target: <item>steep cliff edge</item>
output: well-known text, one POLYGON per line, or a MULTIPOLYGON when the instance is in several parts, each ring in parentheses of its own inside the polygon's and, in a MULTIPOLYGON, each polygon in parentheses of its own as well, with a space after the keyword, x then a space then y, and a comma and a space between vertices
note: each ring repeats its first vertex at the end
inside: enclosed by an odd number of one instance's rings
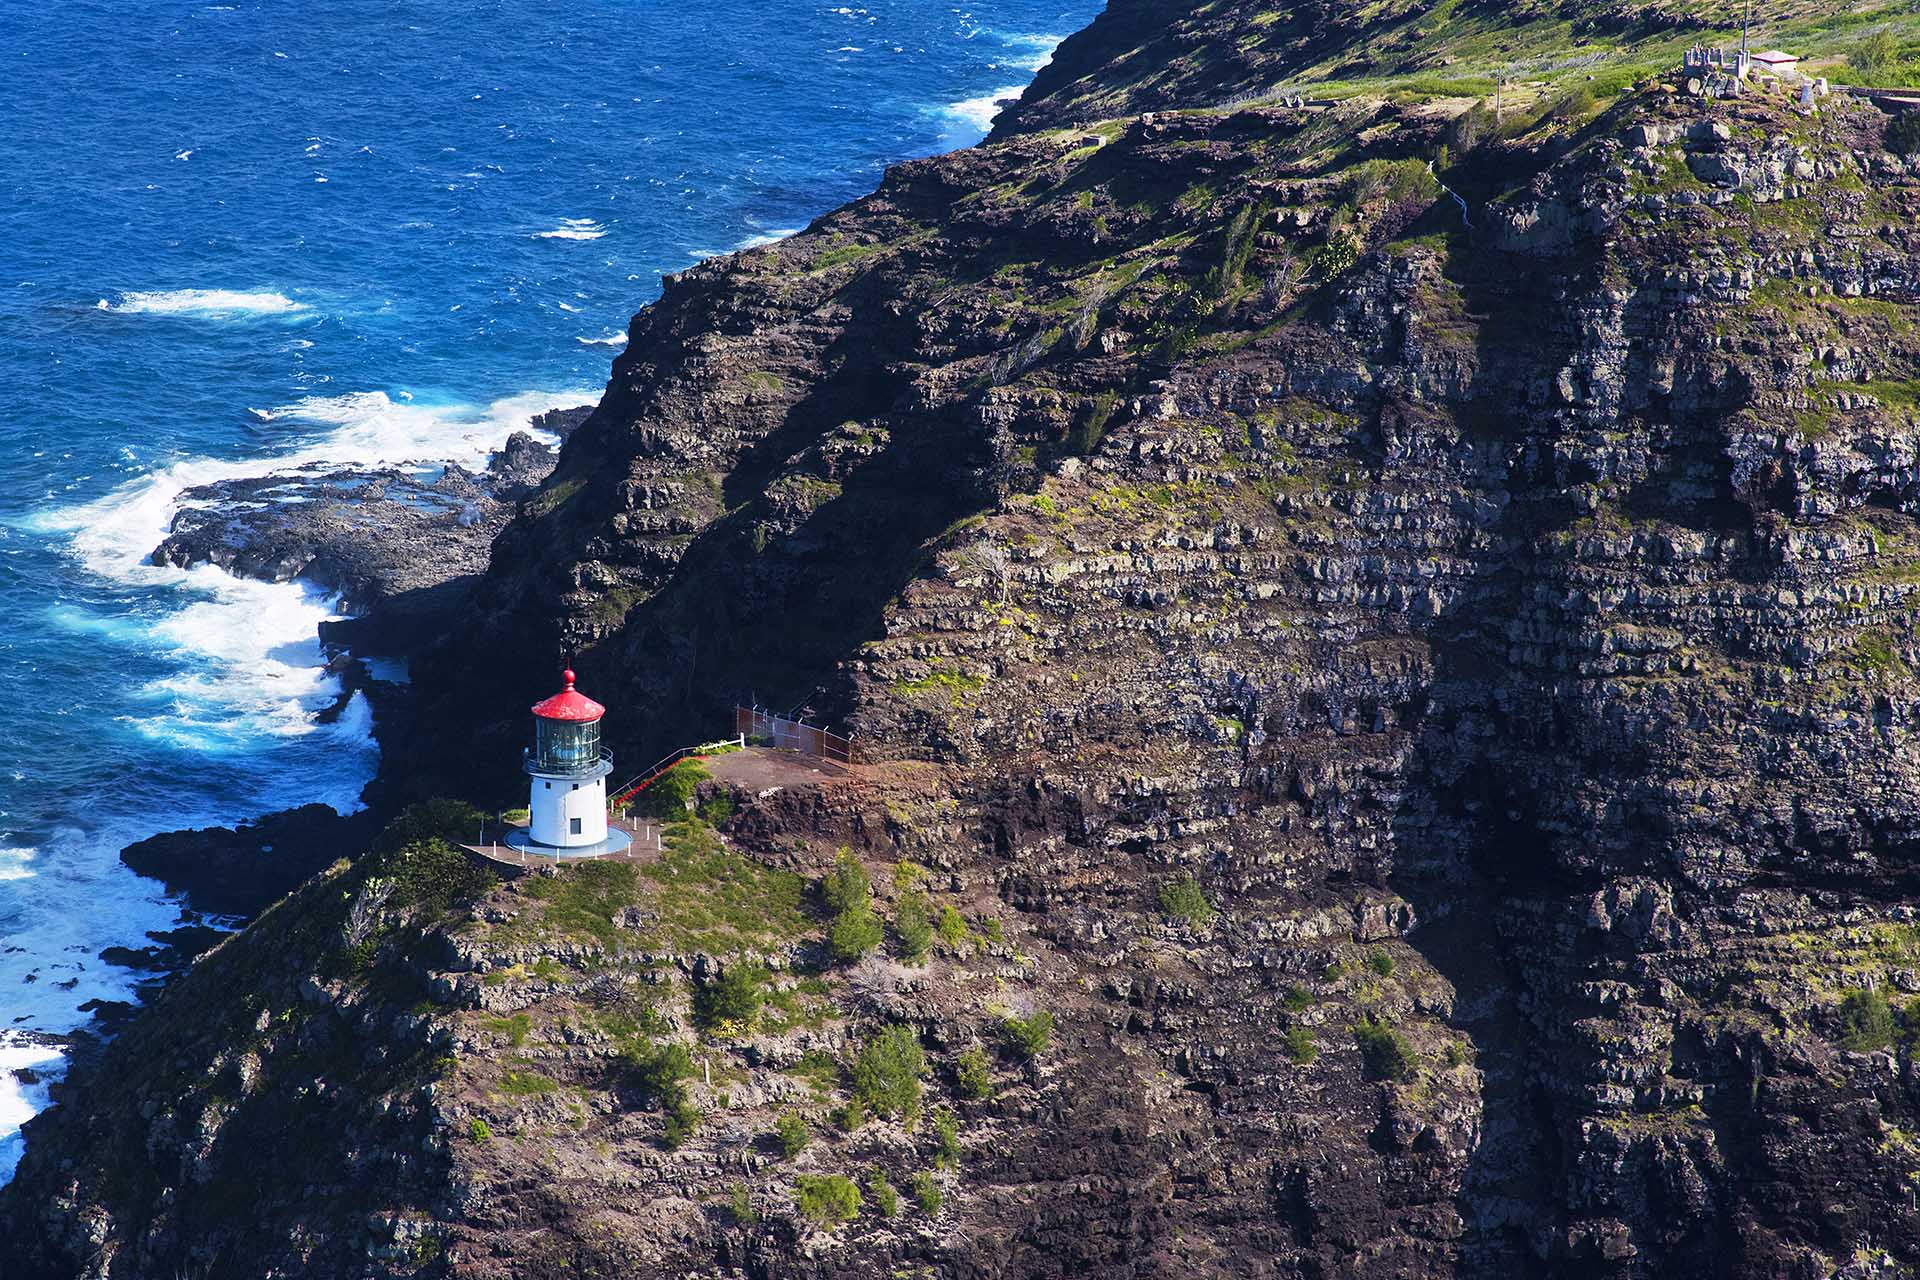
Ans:
MULTIPOLYGON (((480 615, 419 667, 423 737, 392 749, 427 789, 467 789, 554 657, 570 651, 632 753, 709 735, 735 698, 807 699, 857 732, 871 763, 836 783, 714 803, 658 863, 417 900, 401 842, 313 884, 204 963, 110 1050, 108 1069, 41 1122, 0 1214, 50 1275, 238 1266, 319 1274, 1593 1276, 1898 1274, 1919 1266, 1915 918, 1920 556, 1920 162, 1890 152, 1884 114, 1836 97, 1805 116, 1777 95, 1706 106, 1579 70, 1489 122, 1467 97, 1326 86, 1345 58, 1411 76, 1492 20, 1474 5, 1317 20, 1312 7, 1118 5, 1070 45, 988 147, 896 167, 878 192, 786 242, 689 270, 635 324, 604 401, 495 548, 480 615), (894 931, 891 958, 835 959, 833 908, 812 889, 845 845, 863 858, 894 931), (243 1183, 296 1080, 345 1081, 334 1118, 279 1144, 303 1174, 285 1188, 243 1183), (912 1042, 927 1069, 919 1124, 882 1090, 912 1042), (208 1085, 259 1036, 288 1074, 208 1085), (1332 106, 1222 103, 1316 77, 1332 106), (906 963, 916 916, 959 920, 924 964, 906 963), (733 972, 761 1001, 745 1019, 715 1015, 733 972), (228 1014, 231 990, 277 992, 244 1029, 228 1014), (838 1173, 866 1185, 857 1217, 840 1224, 838 1173), (790 1157, 774 1127, 789 1113, 810 1132, 790 1157), (886 1186, 939 1192, 881 1215, 886 1186), (1212 110, 1163 112, 1204 83, 1212 110)), ((1640 14, 1518 9, 1515 42, 1601 39, 1653 60, 1640 14)))

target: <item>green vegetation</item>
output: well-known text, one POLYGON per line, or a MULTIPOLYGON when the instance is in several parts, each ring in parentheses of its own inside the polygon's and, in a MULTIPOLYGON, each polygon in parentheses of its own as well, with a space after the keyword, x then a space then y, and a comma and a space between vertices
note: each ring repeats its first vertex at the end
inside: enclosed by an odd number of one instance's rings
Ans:
MULTIPOLYGON (((805 936, 812 924, 803 908, 804 880, 792 872, 772 868, 728 849, 717 833, 702 822, 691 821, 666 827, 662 857, 645 867, 643 874, 657 885, 658 923, 667 943, 681 951, 701 951, 717 955, 764 949, 805 936)), ((569 870, 568 878, 587 868, 569 870)))
POLYGON ((1103 392, 1087 400, 1076 415, 1068 440, 1068 450, 1079 457, 1091 456, 1104 438, 1119 403, 1118 395, 1111 392, 1103 392))
POLYGON ((1165 882, 1160 886, 1158 894, 1161 910, 1168 918, 1182 921, 1191 927, 1200 928, 1210 923, 1217 912, 1191 873, 1177 879, 1165 882))
POLYGON ((758 1212, 754 1209, 748 1188, 743 1183, 735 1182, 730 1189, 729 1210, 730 1215, 735 1225, 748 1226, 755 1224, 759 1218, 758 1212))
POLYGON ((1369 970, 1381 977, 1391 977, 1395 971, 1396 966, 1392 955, 1383 949, 1375 949, 1369 955, 1366 962, 1369 970))
POLYGON ((632 1083, 662 1105, 667 1114, 663 1138, 669 1149, 675 1149, 689 1137, 700 1120, 700 1114, 687 1096, 686 1083, 694 1073, 691 1055, 683 1043, 676 1041, 661 1045, 637 1044, 623 1051, 622 1057, 632 1083))
POLYGON ((1317 1056, 1318 1050, 1310 1031, 1302 1027, 1296 1027, 1288 1031, 1285 1038, 1288 1056, 1293 1063, 1300 1065, 1310 1064, 1317 1056))
POLYGON ((933 1116, 933 1129, 937 1145, 935 1159, 936 1167, 947 1169, 957 1168, 960 1156, 958 1118, 950 1108, 943 1105, 935 1109, 933 1116))
POLYGON ((699 1025, 711 1031, 730 1031, 749 1027, 761 1008, 768 974, 762 965, 736 963, 728 967, 721 977, 697 988, 694 997, 694 1016, 699 1025))
POLYGON ((685 758, 655 780, 634 799, 634 806, 647 815, 666 820, 684 820, 688 815, 700 784, 711 780, 712 774, 701 761, 685 758))
POLYGON ((878 947, 884 936, 883 926, 873 905, 871 883, 865 871, 850 850, 842 848, 837 856, 835 866, 821 882, 821 896, 832 916, 828 937, 828 948, 834 959, 842 963, 857 961, 878 947))
POLYGON ((1040 1009, 1026 1018, 1010 1016, 1003 1021, 1003 1031, 1009 1046, 1015 1054, 1024 1059, 1034 1058, 1047 1048, 1055 1023, 1052 1013, 1040 1009))
POLYGON ((916 1202, 924 1214, 930 1217, 938 1217, 943 1204, 943 1196, 937 1181, 930 1172, 923 1171, 915 1174, 911 1182, 911 1190, 916 1202))
POLYGON ((1414 1054, 1402 1035, 1382 1022, 1369 1018, 1353 1025, 1352 1031, 1366 1070, 1374 1078, 1391 1081, 1405 1081, 1412 1077, 1415 1064, 1414 1054))
POLYGON ((493 1134, 491 1128, 485 1120, 477 1116, 470 1119, 469 1128, 469 1134, 470 1140, 476 1143, 483 1143, 491 1141, 493 1134))
POLYGON ((994 1090, 992 1070, 988 1056, 981 1046, 973 1044, 962 1051, 956 1060, 955 1073, 956 1086, 963 1096, 976 1100, 982 1100, 990 1096, 994 1090))
POLYGON ((386 828, 375 843, 377 874, 392 883, 390 906, 416 907, 430 917, 475 900, 496 885, 497 879, 457 846, 457 841, 478 839, 484 816, 476 809, 460 802, 438 799, 410 806, 386 828))
POLYGON ((964 918, 958 909, 951 904, 944 904, 941 909, 937 930, 938 935, 943 943, 950 948, 958 949, 965 942, 968 933, 964 918))
POLYGON ((852 1181, 841 1175, 802 1175, 796 1179, 794 1192, 796 1207, 804 1217, 818 1225, 831 1228, 851 1220, 858 1215, 863 1203, 861 1193, 852 1181))
POLYGON ((930 904, 924 893, 916 889, 903 895, 895 911, 893 924, 901 960, 916 964, 924 961, 931 947, 934 931, 930 916, 930 904))
POLYGON ((514 1048, 523 1047, 531 1032, 531 1016, 524 1011, 504 1018, 491 1018, 482 1020, 481 1025, 484 1029, 507 1038, 514 1048))
POLYGON ((589 862, 568 869, 562 876, 533 878, 526 889, 528 895, 545 903, 544 923, 560 932, 593 938, 609 950, 620 950, 621 939, 612 917, 637 899, 639 878, 634 866, 625 863, 589 862))
POLYGON ((523 1097, 542 1096, 556 1092, 560 1087, 558 1082, 536 1072, 510 1068, 501 1075, 500 1092, 507 1097, 523 1097))
POLYGON ((890 1218, 898 1211, 899 1201, 898 1194, 882 1170, 876 1168, 870 1171, 866 1184, 866 1193, 881 1217, 890 1218))
POLYGON ((1855 988, 1846 992, 1840 1003, 1840 1043, 1843 1048, 1856 1052, 1870 1052, 1886 1048, 1893 1043, 1896 1033, 1894 1014, 1884 994, 1878 990, 1855 988))
POLYGON ((1289 987, 1282 998, 1282 1007, 1289 1012, 1297 1013, 1311 1007, 1315 1001, 1314 996, 1305 988, 1296 985, 1289 987))
POLYGON ((903 1025, 895 1025, 883 1030, 867 1042, 851 1068, 850 1077, 855 1097, 874 1113, 882 1117, 899 1118, 910 1124, 918 1115, 926 1066, 924 1054, 914 1030, 903 1025))
POLYGON ((805 1149, 811 1140, 811 1130, 807 1123, 795 1113, 785 1112, 778 1118, 775 1128, 775 1140, 784 1158, 792 1159, 805 1149))

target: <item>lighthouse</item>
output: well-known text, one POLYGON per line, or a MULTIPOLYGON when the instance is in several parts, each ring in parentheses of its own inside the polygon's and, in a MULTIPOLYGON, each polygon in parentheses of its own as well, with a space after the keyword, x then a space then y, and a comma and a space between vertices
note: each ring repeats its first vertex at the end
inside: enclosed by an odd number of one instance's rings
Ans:
POLYGON ((560 857, 590 857, 624 850, 631 842, 626 832, 608 826, 605 781, 612 768, 611 754, 601 748, 601 724, 606 708, 575 689, 575 672, 563 672, 563 690, 531 707, 535 724, 534 745, 524 753, 524 769, 530 777, 529 826, 509 834, 509 843, 527 852, 560 857))

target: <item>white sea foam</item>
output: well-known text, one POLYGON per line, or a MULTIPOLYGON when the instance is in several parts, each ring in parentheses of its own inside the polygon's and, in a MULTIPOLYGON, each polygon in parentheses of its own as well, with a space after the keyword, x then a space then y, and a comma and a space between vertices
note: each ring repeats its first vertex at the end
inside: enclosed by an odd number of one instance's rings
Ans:
POLYGON ((534 238, 585 241, 597 240, 607 234, 608 228, 595 220, 584 218, 563 218, 559 227, 534 233, 534 238))
POLYGON ((592 401, 595 393, 524 394, 483 407, 401 403, 379 391, 310 398, 285 406, 251 410, 256 418, 294 436, 296 444, 274 457, 248 460, 189 459, 127 482, 96 502, 39 517, 37 528, 66 535, 71 551, 89 571, 114 582, 178 593, 178 606, 162 620, 134 628, 128 642, 163 646, 190 666, 142 691, 154 708, 133 726, 148 737, 215 755, 243 750, 261 738, 300 736, 317 731, 311 715, 337 697, 337 682, 323 672, 316 627, 332 612, 326 600, 304 586, 237 579, 212 566, 183 569, 151 564, 147 556, 162 539, 187 489, 216 482, 342 464, 435 467, 450 462, 477 470, 513 429, 524 429, 535 414, 592 401))
POLYGON ((976 131, 982 136, 989 132, 998 116, 1018 98, 1024 90, 1024 85, 1013 85, 999 89, 992 94, 951 103, 944 110, 947 115, 976 131))
POLYGON ((622 332, 609 334, 601 337, 576 336, 575 341, 583 345, 596 346, 624 347, 628 342, 628 335, 622 332))
POLYGON ((47 1083, 26 1084, 15 1073, 21 1070, 44 1070, 58 1063, 62 1056, 58 1049, 50 1045, 30 1043, 10 1032, 0 1030, 0 1185, 9 1181, 21 1155, 18 1135, 21 1125, 45 1106, 47 1101, 47 1083))
POLYGON ((98 310, 129 314, 191 315, 212 317, 254 315, 283 315, 307 310, 305 305, 276 292, 197 289, 182 289, 165 291, 132 291, 119 294, 116 300, 101 299, 95 304, 98 310))

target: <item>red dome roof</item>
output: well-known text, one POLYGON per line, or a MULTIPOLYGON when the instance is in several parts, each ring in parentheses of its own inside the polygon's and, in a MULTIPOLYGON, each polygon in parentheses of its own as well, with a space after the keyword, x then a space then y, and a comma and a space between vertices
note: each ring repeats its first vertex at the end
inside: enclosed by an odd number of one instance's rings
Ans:
POLYGON ((572 722, 589 722, 601 719, 605 713, 605 707, 575 690, 575 673, 569 669, 563 673, 564 689, 559 693, 531 707, 532 715, 545 719, 572 722))

